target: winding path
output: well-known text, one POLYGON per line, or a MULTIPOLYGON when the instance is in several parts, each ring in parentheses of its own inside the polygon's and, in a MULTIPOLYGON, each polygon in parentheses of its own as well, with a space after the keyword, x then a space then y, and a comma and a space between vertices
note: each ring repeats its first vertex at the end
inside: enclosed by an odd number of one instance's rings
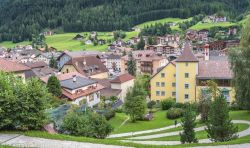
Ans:
MULTIPOLYGON (((174 132, 159 134, 144 136, 128 138, 128 140, 120 140, 126 142, 131 142, 140 144, 157 145, 178 145, 182 143, 179 141, 142 141, 145 140, 157 138, 170 136, 179 135, 179 133, 182 131, 176 131, 178 132, 174 132), (141 141, 132 141, 136 139, 141 141)), ((250 127, 249 128, 245 130, 238 133, 238 136, 241 137, 247 136, 250 135, 250 127)), ((250 126, 250 121, 240 120, 233 120, 233 123, 237 123, 248 124, 250 126)), ((203 139, 199 140, 199 143, 209 143, 213 142, 209 139, 203 139)), ((205 127, 198 127, 200 128, 196 128, 195 131, 200 131, 204 130, 205 127)))

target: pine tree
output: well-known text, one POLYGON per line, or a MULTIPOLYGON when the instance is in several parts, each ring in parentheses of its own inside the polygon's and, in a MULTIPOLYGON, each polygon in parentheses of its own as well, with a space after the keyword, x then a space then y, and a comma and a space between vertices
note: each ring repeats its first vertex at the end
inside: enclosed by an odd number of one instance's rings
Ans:
POLYGON ((131 51, 128 55, 128 60, 127 64, 128 68, 128 73, 134 76, 136 75, 136 62, 133 57, 133 56, 131 51))
POLYGON ((48 80, 47 87, 49 92, 55 96, 59 97, 63 94, 62 93, 60 82, 57 78, 56 76, 51 76, 48 80))
POLYGON ((195 112, 192 111, 192 108, 190 104, 189 104, 187 108, 185 110, 184 116, 181 121, 182 121, 182 126, 184 131, 181 133, 180 134, 181 139, 180 137, 181 144, 182 143, 197 143, 198 141, 196 137, 195 138, 195 133, 194 129, 196 125, 195 120, 196 120, 196 116, 195 112))
POLYGON ((57 69, 57 63, 53 55, 52 57, 49 64, 50 67, 53 68, 57 69))
POLYGON ((220 95, 216 97, 212 103, 211 108, 209 112, 209 119, 207 123, 207 128, 206 130, 208 134, 208 139, 209 137, 212 141, 219 142, 229 141, 237 137, 236 132, 237 134, 238 128, 234 126, 229 117, 229 111, 225 97, 221 94, 220 95))
POLYGON ((140 36, 140 40, 137 45, 137 50, 144 50, 145 44, 145 42, 143 38, 141 37, 140 36))

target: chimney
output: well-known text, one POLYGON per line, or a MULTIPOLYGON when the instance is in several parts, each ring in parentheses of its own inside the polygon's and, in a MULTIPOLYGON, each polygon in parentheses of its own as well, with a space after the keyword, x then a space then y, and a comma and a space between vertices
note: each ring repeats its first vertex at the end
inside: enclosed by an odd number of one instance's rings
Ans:
POLYGON ((73 82, 76 82, 77 80, 77 79, 76 75, 73 75, 73 82))
POLYGON ((205 44, 204 48, 205 52, 205 61, 208 61, 209 59, 209 55, 210 57, 209 52, 209 44, 205 44))
POLYGON ((86 65, 86 61, 84 57, 83 63, 84 67, 86 65))

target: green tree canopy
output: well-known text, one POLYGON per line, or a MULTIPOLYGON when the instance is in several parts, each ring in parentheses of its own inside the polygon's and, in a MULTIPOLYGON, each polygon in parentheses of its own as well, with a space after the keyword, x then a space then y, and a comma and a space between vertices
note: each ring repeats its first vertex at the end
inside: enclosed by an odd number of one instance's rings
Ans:
POLYGON ((62 93, 60 82, 57 78, 57 77, 53 75, 54 76, 49 77, 47 85, 48 91, 55 96, 60 97, 62 93))

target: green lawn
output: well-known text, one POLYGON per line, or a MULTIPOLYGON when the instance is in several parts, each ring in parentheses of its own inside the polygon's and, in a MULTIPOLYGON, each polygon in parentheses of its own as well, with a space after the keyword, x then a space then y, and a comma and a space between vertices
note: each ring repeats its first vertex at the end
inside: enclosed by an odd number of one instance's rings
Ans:
MULTIPOLYGON (((170 136, 158 138, 152 139, 147 140, 147 141, 151 140, 156 141, 178 141, 180 140, 180 136, 178 135, 174 135, 176 136, 170 136)), ((205 131, 199 131, 197 132, 196 133, 196 137, 199 139, 207 139, 207 132, 205 131)), ((248 127, 249 129, 249 125, 247 124, 236 124, 234 125, 238 126, 238 128, 239 132, 247 129, 248 127)))
POLYGON ((234 111, 230 112, 230 117, 234 120, 246 120, 250 121, 250 111, 246 111, 244 110, 242 111, 234 111))
MULTIPOLYGON (((151 121, 138 121, 134 123, 133 123, 129 121, 124 124, 124 125, 119 128, 115 127, 113 134, 123 133, 130 132, 140 131, 153 129, 160 128, 167 126, 172 125, 174 124, 174 120, 170 120, 166 118, 166 111, 159 111, 155 113, 154 114, 154 119, 151 121)), ((117 121, 117 123, 115 122, 111 123, 114 125, 121 125, 118 123, 121 123, 120 118, 120 116, 116 117, 110 121, 117 121), (120 119, 115 119, 118 118, 120 119)))
POLYGON ((200 22, 195 25, 190 27, 189 29, 199 30, 204 29, 211 29, 209 28, 219 26, 223 27, 227 27, 231 26, 236 25, 236 23, 226 22, 212 23, 202 23, 200 22))
POLYGON ((129 39, 133 37, 137 37, 139 34, 140 33, 136 31, 132 31, 130 32, 126 32, 126 38, 125 36, 124 41, 128 41, 129 39))
MULTIPOLYGON (((179 23, 185 21, 193 19, 191 18, 186 19, 174 18, 163 18, 165 19, 160 19, 158 20, 145 22, 134 27, 140 28, 144 28, 146 26, 154 25, 156 23, 163 23, 161 24, 165 23, 169 23, 171 22, 175 23, 179 23)), ((177 27, 174 28, 177 29, 177 27)))
MULTIPOLYGON (((46 39, 46 43, 50 46, 54 47, 61 51, 66 50, 73 50, 71 51, 80 50, 84 50, 82 49, 89 50, 93 50, 104 51, 107 49, 108 45, 108 43, 104 45, 96 45, 98 46, 90 45, 83 45, 85 44, 80 41, 76 40, 73 40, 73 39, 78 33, 63 33, 65 34, 58 34, 51 36, 47 36, 46 39)), ((113 36, 111 32, 98 32, 98 39, 105 39, 103 40, 113 39, 113 36)), ((86 34, 87 34, 87 38, 89 34, 90 33, 84 32, 79 34, 83 35, 86 34)))
POLYGON ((3 46, 1 47, 12 48, 18 45, 27 45, 32 43, 28 41, 26 41, 18 43, 14 43, 11 41, 3 41, 5 42, 0 42, 0 47, 3 46))

